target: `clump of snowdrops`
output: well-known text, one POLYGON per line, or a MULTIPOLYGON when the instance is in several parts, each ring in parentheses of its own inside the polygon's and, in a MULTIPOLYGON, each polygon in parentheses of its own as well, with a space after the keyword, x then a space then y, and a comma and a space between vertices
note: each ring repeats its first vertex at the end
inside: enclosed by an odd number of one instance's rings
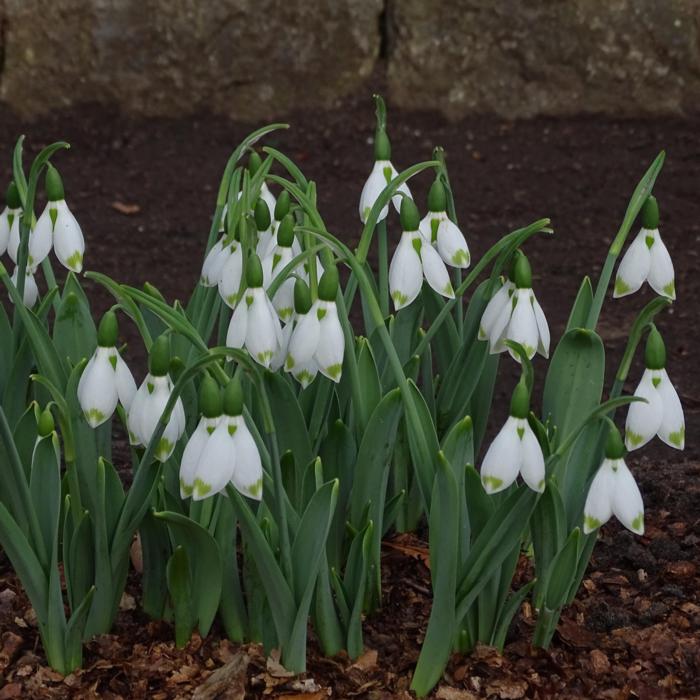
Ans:
POLYGON ((613 516, 636 534, 644 529, 643 499, 624 457, 657 436, 672 448, 683 449, 685 419, 667 370, 664 342, 652 319, 676 297, 672 261, 659 233, 659 207, 651 192, 664 160, 660 153, 636 187, 595 286, 584 277, 562 336, 553 346, 546 317, 549 300, 539 298, 525 250, 531 236, 552 234, 547 218, 505 234, 478 260, 471 259, 468 230, 460 229, 443 152, 399 172, 392 161, 384 104, 378 96, 373 164, 358 201, 362 227, 355 250, 328 230, 316 205, 316 186, 287 155, 259 143, 287 125, 274 124, 254 132, 234 150, 220 183, 199 281, 188 300, 169 302, 151 284, 137 289, 93 271, 82 274, 110 291, 115 303, 96 325, 78 275, 90 257, 55 165, 65 142, 44 148, 24 175, 21 138, 14 150, 12 179, 0 219, 0 253, 7 252, 15 268, 0 270, 11 304, 0 308, 0 541, 34 605, 48 663, 63 674, 81 665, 83 641, 111 629, 124 587, 135 533, 143 564, 140 604, 151 617, 172 621, 176 643, 183 646, 196 628, 205 636, 217 615, 232 641, 259 640, 292 671, 304 671, 309 619, 325 654, 363 651, 362 619, 381 605, 380 546, 388 532, 414 529, 424 518, 429 527, 433 605, 412 687, 421 696, 435 686, 452 652, 466 653, 479 642, 502 648, 512 618, 529 595, 538 616, 533 642, 546 648, 562 611, 577 593, 600 527, 613 516), (613 386, 604 387, 605 347, 595 328, 619 257, 636 221, 639 232, 617 267, 613 297, 634 293, 646 280, 659 295, 636 316, 613 386), (512 389, 509 416, 490 444, 483 443, 501 363, 518 362, 521 378, 512 389), (150 356, 146 375, 136 377, 123 358, 119 325, 134 324, 150 356), (123 425, 131 444, 131 486, 126 490, 110 459, 114 423, 123 425), (646 337, 645 371, 633 396, 621 395, 639 345, 646 337), (541 406, 532 397, 535 353, 548 359, 541 406), (510 587, 521 556, 533 558, 535 577, 517 591, 510 587), (408 185, 412 178, 432 178, 427 203, 414 200, 408 185), (59 285, 54 275, 50 250, 69 273, 59 285), (48 203, 37 220, 34 214, 42 182, 48 203), (41 296, 34 277, 41 273, 46 291, 41 296), (627 410, 623 433, 615 412, 627 410))

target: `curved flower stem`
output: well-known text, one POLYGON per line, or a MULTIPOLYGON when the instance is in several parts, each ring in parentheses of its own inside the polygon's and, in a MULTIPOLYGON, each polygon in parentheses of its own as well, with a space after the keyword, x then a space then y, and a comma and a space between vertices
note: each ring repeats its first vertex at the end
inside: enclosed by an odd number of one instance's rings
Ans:
POLYGON ((379 274, 378 278, 379 292, 379 302, 382 313, 385 319, 389 314, 389 295, 388 272, 388 254, 387 227, 386 218, 377 224, 378 250, 378 262, 379 274))

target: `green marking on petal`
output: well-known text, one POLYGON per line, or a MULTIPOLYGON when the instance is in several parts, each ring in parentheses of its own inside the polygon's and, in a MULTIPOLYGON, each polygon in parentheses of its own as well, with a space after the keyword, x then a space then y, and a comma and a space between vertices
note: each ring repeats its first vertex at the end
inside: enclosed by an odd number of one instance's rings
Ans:
POLYGON ((12 228, 12 226, 14 219, 15 215, 12 213, 8 213, 7 217, 8 227, 8 228, 12 228))
POLYGON ((444 295, 450 297, 454 296, 454 291, 451 283, 449 281, 445 286, 442 291, 444 295))
POLYGON ((615 294, 619 296, 629 292, 631 288, 621 277, 617 277, 615 281, 614 290, 615 294))
POLYGON ((661 382, 661 377, 653 377, 652 379, 652 383, 654 387, 658 387, 661 382))
POLYGON ((440 220, 436 218, 432 218, 430 222, 431 226, 431 242, 435 243, 437 239, 438 230, 440 225, 440 220))
POLYGON ((479 340, 485 340, 489 337, 488 336, 483 326, 480 326, 479 330, 478 335, 479 340))
POLYGON ((370 207, 365 207, 363 211, 363 217, 362 217, 365 221, 368 219, 371 209, 370 207))
POLYGON ((58 212, 56 208, 50 208, 49 210, 49 214, 52 224, 52 233, 55 228, 58 212))
POLYGON ((105 414, 96 408, 91 408, 84 412, 84 415, 89 424, 93 423, 98 424, 102 422, 106 418, 105 414))
POLYGON ((232 436, 236 433, 237 429, 237 425, 233 424, 229 424, 227 427, 229 435, 232 436))
POLYGON ((538 484, 538 490, 543 491, 544 489, 545 481, 543 478, 538 484))
POLYGON ((165 437, 161 437, 156 448, 155 453, 156 458, 161 460, 165 460, 172 452, 174 448, 174 444, 165 437))
POLYGON ((342 363, 337 363, 326 368, 326 372, 331 378, 335 379, 339 377, 342 371, 342 363))
POLYGON ((154 384, 150 382, 148 382, 147 385, 147 389, 150 395, 151 394, 152 394, 154 390, 154 384))
POLYGON ((418 255, 420 256, 420 254, 422 246, 422 241, 420 237, 414 237, 411 242, 413 247, 418 255))
POLYGON ((671 297, 671 298, 675 297, 675 283, 673 280, 670 282, 662 288, 662 290, 666 296, 671 297))
POLYGON ((643 513, 641 512, 633 519, 631 524, 632 530, 637 531, 637 532, 642 531, 643 527, 643 513))
POLYGON ((290 307, 285 307, 287 308, 283 308, 278 312, 281 319, 286 321, 287 320, 292 317, 293 309, 290 307))
POLYGON ((109 361, 112 366, 113 370, 116 371, 117 365, 117 356, 115 355, 110 355, 109 357, 109 361))
POLYGON ((669 434, 669 441, 678 448, 682 448, 684 446, 685 430, 685 426, 682 426, 679 431, 676 431, 669 434))
POLYGON ((503 484, 503 480, 496 477, 490 476, 482 476, 482 483, 487 492, 488 490, 495 491, 503 484))
POLYGON ((204 497, 212 491, 212 486, 202 481, 201 478, 196 478, 193 487, 193 491, 200 497, 204 497))
POLYGON ((523 427, 518 427, 517 429, 517 433, 520 439, 522 440, 524 436, 525 430, 525 428, 523 427))
POLYGON ((589 515, 584 515, 584 526, 586 530, 591 531, 597 529, 603 525, 601 521, 589 515))
POLYGON ((317 311, 317 316, 318 320, 322 320, 325 316, 327 314, 327 310, 324 308, 318 308, 317 311))
POLYGON ((68 268, 75 272, 79 271, 82 268, 83 256, 79 251, 75 251, 72 255, 67 258, 66 263, 68 268))
MULTIPOLYGON (((626 442, 634 447, 639 446, 643 441, 643 436, 640 435, 628 429, 625 433, 625 438, 626 442)), ((612 468, 616 471, 616 466, 612 468)))
POLYGON ((281 259, 281 255, 277 253, 273 255, 272 271, 273 270, 274 272, 274 270, 281 259))
POLYGON ((292 369, 295 365, 295 361, 293 357, 290 355, 288 355, 285 362, 285 368, 288 370, 292 369))
POLYGON ((645 242, 648 248, 651 249, 655 241, 654 237, 649 235, 645 237, 645 242))
POLYGON ((259 362, 263 364, 271 360, 274 354, 272 350, 268 350, 258 353, 256 356, 259 362))
POLYGON ((248 307, 249 307, 252 305, 253 301, 254 300, 252 295, 249 295, 245 297, 245 300, 248 307))
POLYGON ((180 479, 180 487, 183 494, 187 497, 191 496, 193 492, 193 486, 191 485, 186 484, 183 480, 184 479, 180 479))
POLYGON ((254 498, 258 498, 262 495, 263 480, 261 477, 260 479, 246 488, 247 492, 254 498))
POLYGON ((383 169, 383 174, 388 185, 391 182, 392 178, 392 170, 390 166, 385 166, 383 169))
POLYGON ((215 428, 215 426, 207 426, 206 429, 207 433, 210 435, 214 432, 215 428))
POLYGON ((234 293, 232 294, 231 294, 226 297, 226 301, 229 306, 233 306, 237 303, 238 299, 238 294, 234 293))
POLYGON ((303 384, 308 384, 312 382, 315 376, 309 370, 305 369, 295 375, 296 379, 303 384))
POLYGON ((394 301, 396 306, 399 307, 405 306, 408 301, 408 296, 397 290, 395 290, 391 295, 394 301))
POLYGON ((469 253, 465 250, 461 249, 454 253, 451 260, 454 265, 461 266, 467 266, 470 261, 470 257, 469 253))

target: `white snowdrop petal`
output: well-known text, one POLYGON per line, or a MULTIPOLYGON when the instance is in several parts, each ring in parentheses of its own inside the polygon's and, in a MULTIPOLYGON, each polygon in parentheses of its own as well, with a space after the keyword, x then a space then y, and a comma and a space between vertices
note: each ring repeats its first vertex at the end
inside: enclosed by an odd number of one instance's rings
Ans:
POLYGON ((261 186, 260 193, 260 197, 267 205, 269 211, 271 215, 273 214, 276 206, 276 199, 270 190, 266 182, 263 182, 261 186))
POLYGON ((226 344, 229 348, 239 349, 244 346, 248 327, 248 306, 244 298, 242 299, 235 308, 230 321, 227 333, 226 344))
POLYGON ((413 246, 411 234, 404 232, 392 258, 389 269, 389 281, 390 293, 396 310, 403 308, 413 302, 420 292, 423 280, 423 268, 419 254, 413 246))
POLYGON ((64 200, 55 203, 57 212, 53 241, 56 255, 62 265, 73 272, 78 273, 82 270, 85 247, 84 237, 80 225, 64 200))
POLYGON ((270 246, 274 239, 272 228, 259 232, 258 237, 258 241, 256 247, 256 253, 262 260, 266 255, 270 246))
POLYGON ((610 460, 605 459, 594 476, 589 489, 584 507, 584 533, 588 534, 599 528, 609 520, 612 514, 612 495, 614 487, 613 476, 610 460))
POLYGON ((623 460, 621 459, 615 461, 614 472, 614 487, 612 493, 612 509, 615 516, 626 528, 639 535, 644 533, 644 510, 642 497, 634 477, 623 460))
POLYGON ((628 450, 633 450, 641 447, 651 440, 657 433, 661 427, 663 416, 663 406, 661 397, 653 383, 652 371, 647 369, 635 391, 634 396, 645 399, 647 403, 640 401, 631 403, 628 410, 625 431, 625 444, 628 450))
POLYGON ((542 493, 545 487, 545 463, 543 453, 540 445, 533 431, 525 419, 518 420, 518 434, 521 439, 521 443, 522 463, 520 469, 520 473, 524 481, 532 490, 542 493))
POLYGON ((521 441, 517 431, 518 426, 517 419, 510 416, 489 447, 482 463, 481 472, 481 481, 487 493, 491 494, 499 492, 509 487, 516 479, 521 468, 522 460, 521 441))
POLYGON ((230 418, 225 416, 208 439, 198 461, 196 469, 192 496, 195 501, 214 495, 223 490, 232 477, 236 466, 236 454, 232 436, 229 430, 230 418))
POLYGON ((318 363, 312 358, 309 362, 296 364, 291 371, 292 374, 297 381, 301 384, 304 389, 312 383, 317 375, 318 371, 318 363))
POLYGON ((645 239, 650 232, 642 229, 627 250, 618 268, 614 289, 614 297, 619 298, 633 293, 639 290, 649 274, 651 261, 650 252, 645 239))
POLYGON ((654 242, 650 250, 650 268, 648 278, 649 285, 660 295, 674 300, 676 297, 674 269, 671 257, 658 232, 659 231, 655 231, 654 242))
POLYGON ((284 365, 293 329, 293 323, 290 322, 281 329, 281 336, 279 346, 277 351, 271 362, 270 368, 273 372, 279 370, 284 365))
POLYGON ((485 340, 489 338, 494 325, 501 315, 505 307, 509 304, 514 285, 508 280, 498 289, 488 302, 481 319, 479 331, 479 340, 485 340))
POLYGON ((265 367, 269 366, 278 349, 278 336, 281 332, 278 319, 269 306, 265 291, 261 288, 254 288, 247 291, 242 303, 248 303, 249 298, 253 297, 248 310, 248 326, 245 345, 249 353, 254 360, 265 367))
MULTIPOLYGON (((539 341, 539 333, 534 309, 530 299, 531 289, 518 289, 515 293, 517 301, 506 331, 506 339, 522 344, 530 360, 535 355, 539 341)), ((519 356, 509 348, 509 352, 516 361, 520 362, 519 356)))
MULTIPOLYGON (((359 209, 360 218, 363 223, 366 223, 369 214, 378 197, 387 185, 383 170, 386 164, 386 161, 376 161, 368 178, 363 187, 360 198, 359 209)), ((388 206, 385 206, 381 211, 377 220, 378 222, 386 218, 388 211, 388 206)))
POLYGON ((7 249, 9 242, 11 220, 17 216, 18 210, 11 209, 6 206, 0 214, 0 255, 4 254, 7 249))
POLYGON ((343 331, 338 316, 335 302, 320 302, 319 310, 320 320, 319 318, 320 334, 318 344, 314 357, 320 372, 334 382, 339 382, 342 374, 342 368, 345 348, 343 331))
POLYGON ((141 429, 142 415, 144 408, 146 396, 148 395, 148 384, 150 380, 150 375, 149 373, 139 387, 133 399, 127 415, 127 426, 129 434, 130 444, 135 445, 145 445, 141 429))
POLYGON ((184 448, 181 460, 179 473, 180 493, 182 498, 186 498, 192 495, 197 465, 202 452, 210 435, 208 428, 210 419, 201 417, 195 429, 189 438, 184 448))
POLYGON ((85 418, 89 425, 95 428, 108 420, 112 415, 116 407, 118 399, 115 374, 109 359, 109 348, 98 347, 83 371, 78 387, 78 399, 85 418))
POLYGON ((440 221, 437 233, 437 239, 436 243, 438 252, 445 263, 451 266, 463 269, 469 268, 470 262, 470 254, 466 240, 462 232, 450 219, 446 217, 440 221))
POLYGON ((51 209, 55 209, 56 213, 56 225, 62 213, 58 207, 59 202, 49 202, 37 222, 29 237, 29 255, 28 264, 35 268, 47 257, 51 249, 54 238, 54 228, 50 213, 51 209))
POLYGON ((19 225, 22 212, 18 211, 11 224, 8 242, 7 252, 9 256, 14 263, 17 263, 20 240, 20 227, 19 225))
POLYGON ((224 248, 223 244, 224 238, 222 237, 214 244, 206 256, 202 268, 200 279, 201 284, 208 287, 217 285, 219 280, 222 268, 226 260, 222 255, 224 248))
MULTIPOLYGON (((38 299, 38 288, 33 274, 31 268, 27 267, 26 271, 23 298, 24 305, 29 308, 33 308, 38 299)), ((16 266, 11 276, 12 281, 17 287, 18 273, 18 269, 16 266)))
POLYGON ((492 325, 489 337, 490 353, 494 354, 502 352, 506 350, 505 341, 508 336, 508 331, 513 312, 513 305, 515 301, 515 296, 516 292, 514 291, 512 296, 507 303, 502 308, 500 314, 496 319, 492 325))
POLYGON ((532 301, 536 322, 539 337, 537 350, 543 357, 548 358, 549 354, 550 340, 550 333, 548 324, 546 318, 542 309, 533 293, 533 297, 532 301))
POLYGON ((685 423, 683 409, 678 394, 665 369, 655 372, 659 379, 657 389, 663 408, 663 414, 661 423, 658 433, 659 438, 668 445, 677 449, 684 449, 685 439, 685 423))
POLYGON ((418 233, 422 241, 420 256, 422 263, 423 271, 426 280, 433 290, 439 294, 448 298, 454 298, 454 292, 448 271, 443 260, 435 249, 418 233))
POLYGON ((115 370, 118 398, 127 414, 137 390, 136 384, 133 376, 127 364, 121 357, 115 347, 114 352, 116 359, 116 366, 115 370))
POLYGON ((309 362, 315 353, 320 339, 320 326, 318 316, 319 302, 317 301, 312 306, 308 313, 300 316, 290 339, 287 360, 285 366, 288 371, 293 371, 297 365, 303 365, 309 362))
POLYGON ((263 472, 260 455, 256 444, 241 415, 235 419, 237 423, 237 429, 233 436, 236 455, 236 464, 231 481, 236 489, 245 496, 257 500, 261 500, 263 488, 263 472))
POLYGON ((236 306, 241 283, 243 264, 241 246, 235 242, 230 247, 219 275, 218 287, 219 293, 224 302, 232 309, 236 306))

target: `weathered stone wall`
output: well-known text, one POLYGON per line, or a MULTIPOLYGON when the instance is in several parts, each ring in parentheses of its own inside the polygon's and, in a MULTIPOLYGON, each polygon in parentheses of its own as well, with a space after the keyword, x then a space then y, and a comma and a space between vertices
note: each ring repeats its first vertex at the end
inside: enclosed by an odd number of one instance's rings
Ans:
POLYGON ((281 116, 303 104, 323 108, 348 94, 369 88, 368 79, 373 70, 386 71, 391 102, 404 107, 441 110, 453 118, 472 113, 493 113, 508 117, 589 112, 628 114, 688 114, 700 110, 700 0, 317 0, 0 0, 0 99, 27 116, 86 102, 112 103, 129 112, 153 115, 181 115, 205 109, 252 121, 281 116), (386 61, 378 57, 382 44, 387 47, 386 61))

